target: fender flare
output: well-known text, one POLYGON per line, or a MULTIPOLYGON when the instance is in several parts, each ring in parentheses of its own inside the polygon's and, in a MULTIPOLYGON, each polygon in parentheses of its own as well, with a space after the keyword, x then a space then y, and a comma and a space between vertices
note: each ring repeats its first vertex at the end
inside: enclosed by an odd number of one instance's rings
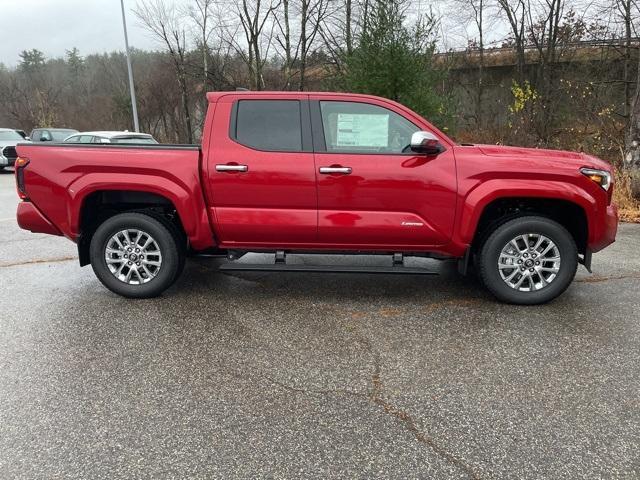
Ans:
POLYGON ((593 214, 589 213, 598 211, 598 203, 594 197, 585 190, 574 184, 560 181, 542 181, 526 179, 496 179, 483 182, 474 189, 470 191, 461 203, 459 214, 459 241, 467 245, 472 243, 481 217, 487 206, 495 200, 514 198, 530 198, 556 200, 560 200, 572 203, 580 207, 585 212, 589 239, 593 239, 593 214))
POLYGON ((201 192, 190 192, 186 186, 162 176, 146 174, 114 173, 110 172, 108 183, 102 180, 100 173, 89 173, 80 177, 68 186, 67 191, 69 196, 68 209, 68 220, 71 233, 77 238, 80 234, 80 227, 81 213, 87 197, 93 193, 101 191, 135 191, 155 194, 169 200, 175 207, 186 234, 190 242, 195 249, 204 249, 214 245, 203 197, 201 192))

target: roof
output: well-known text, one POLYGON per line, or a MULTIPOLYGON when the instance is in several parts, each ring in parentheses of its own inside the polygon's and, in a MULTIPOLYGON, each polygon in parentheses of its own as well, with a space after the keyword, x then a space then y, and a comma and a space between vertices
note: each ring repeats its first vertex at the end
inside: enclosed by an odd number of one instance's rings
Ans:
POLYGON ((152 137, 152 135, 144 133, 133 132, 123 131, 92 131, 88 132, 77 132, 70 136, 88 135, 97 136, 108 138, 125 137, 152 137))
POLYGON ((77 132, 77 130, 76 129, 68 128, 64 128, 46 127, 37 127, 32 130, 39 130, 58 131, 68 131, 77 132))
POLYGON ((320 91, 259 91, 238 90, 234 91, 216 91, 207 93, 207 99, 211 102, 216 102, 222 97, 228 95, 255 96, 270 96, 277 97, 281 96, 296 97, 302 98, 308 96, 326 96, 337 97, 370 99, 375 98, 389 102, 390 100, 372 95, 365 94, 338 92, 320 91))

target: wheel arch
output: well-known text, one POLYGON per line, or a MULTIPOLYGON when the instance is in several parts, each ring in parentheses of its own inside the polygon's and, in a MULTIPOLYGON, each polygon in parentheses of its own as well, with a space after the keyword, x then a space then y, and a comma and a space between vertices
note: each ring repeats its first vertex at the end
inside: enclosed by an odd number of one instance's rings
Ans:
POLYGON ((140 190, 131 190, 107 189, 93 191, 83 197, 80 208, 78 212, 77 227, 79 234, 77 241, 80 264, 82 266, 89 264, 89 249, 92 237, 98 226, 108 219, 120 213, 133 211, 146 212, 155 217, 162 217, 174 225, 181 234, 188 237, 179 212, 171 198, 158 193, 140 190))
POLYGON ((588 218, 583 206, 569 200, 563 199, 543 197, 500 197, 486 204, 479 217, 471 243, 473 249, 479 248, 490 233, 501 224, 511 219, 528 215, 545 217, 555 221, 567 229, 575 241, 579 253, 584 255, 587 251, 589 232, 588 218))

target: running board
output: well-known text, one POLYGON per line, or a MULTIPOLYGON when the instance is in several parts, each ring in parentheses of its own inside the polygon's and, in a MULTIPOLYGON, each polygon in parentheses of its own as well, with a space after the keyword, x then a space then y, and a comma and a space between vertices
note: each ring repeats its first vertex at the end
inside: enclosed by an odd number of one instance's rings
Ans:
POLYGON ((438 272, 433 271, 422 268, 417 268, 397 266, 393 267, 377 266, 348 266, 332 265, 322 266, 298 264, 286 264, 282 263, 270 264, 227 263, 219 266, 219 270, 223 272, 237 271, 260 272, 264 271, 271 272, 296 272, 319 273, 383 274, 398 274, 421 275, 438 275, 438 272))

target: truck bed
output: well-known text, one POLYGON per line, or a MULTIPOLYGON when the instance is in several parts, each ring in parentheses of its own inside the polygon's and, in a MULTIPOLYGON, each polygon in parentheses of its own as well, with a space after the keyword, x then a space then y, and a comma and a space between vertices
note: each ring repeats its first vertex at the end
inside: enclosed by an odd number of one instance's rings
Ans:
POLYGON ((26 195, 33 207, 65 236, 74 241, 78 241, 83 204, 91 196, 103 191, 122 191, 135 190, 158 195, 169 199, 180 214, 185 232, 196 249, 214 246, 200 180, 201 151, 199 145, 165 145, 65 144, 34 144, 22 143, 17 146, 18 155, 30 161, 28 167, 24 170, 26 195))

